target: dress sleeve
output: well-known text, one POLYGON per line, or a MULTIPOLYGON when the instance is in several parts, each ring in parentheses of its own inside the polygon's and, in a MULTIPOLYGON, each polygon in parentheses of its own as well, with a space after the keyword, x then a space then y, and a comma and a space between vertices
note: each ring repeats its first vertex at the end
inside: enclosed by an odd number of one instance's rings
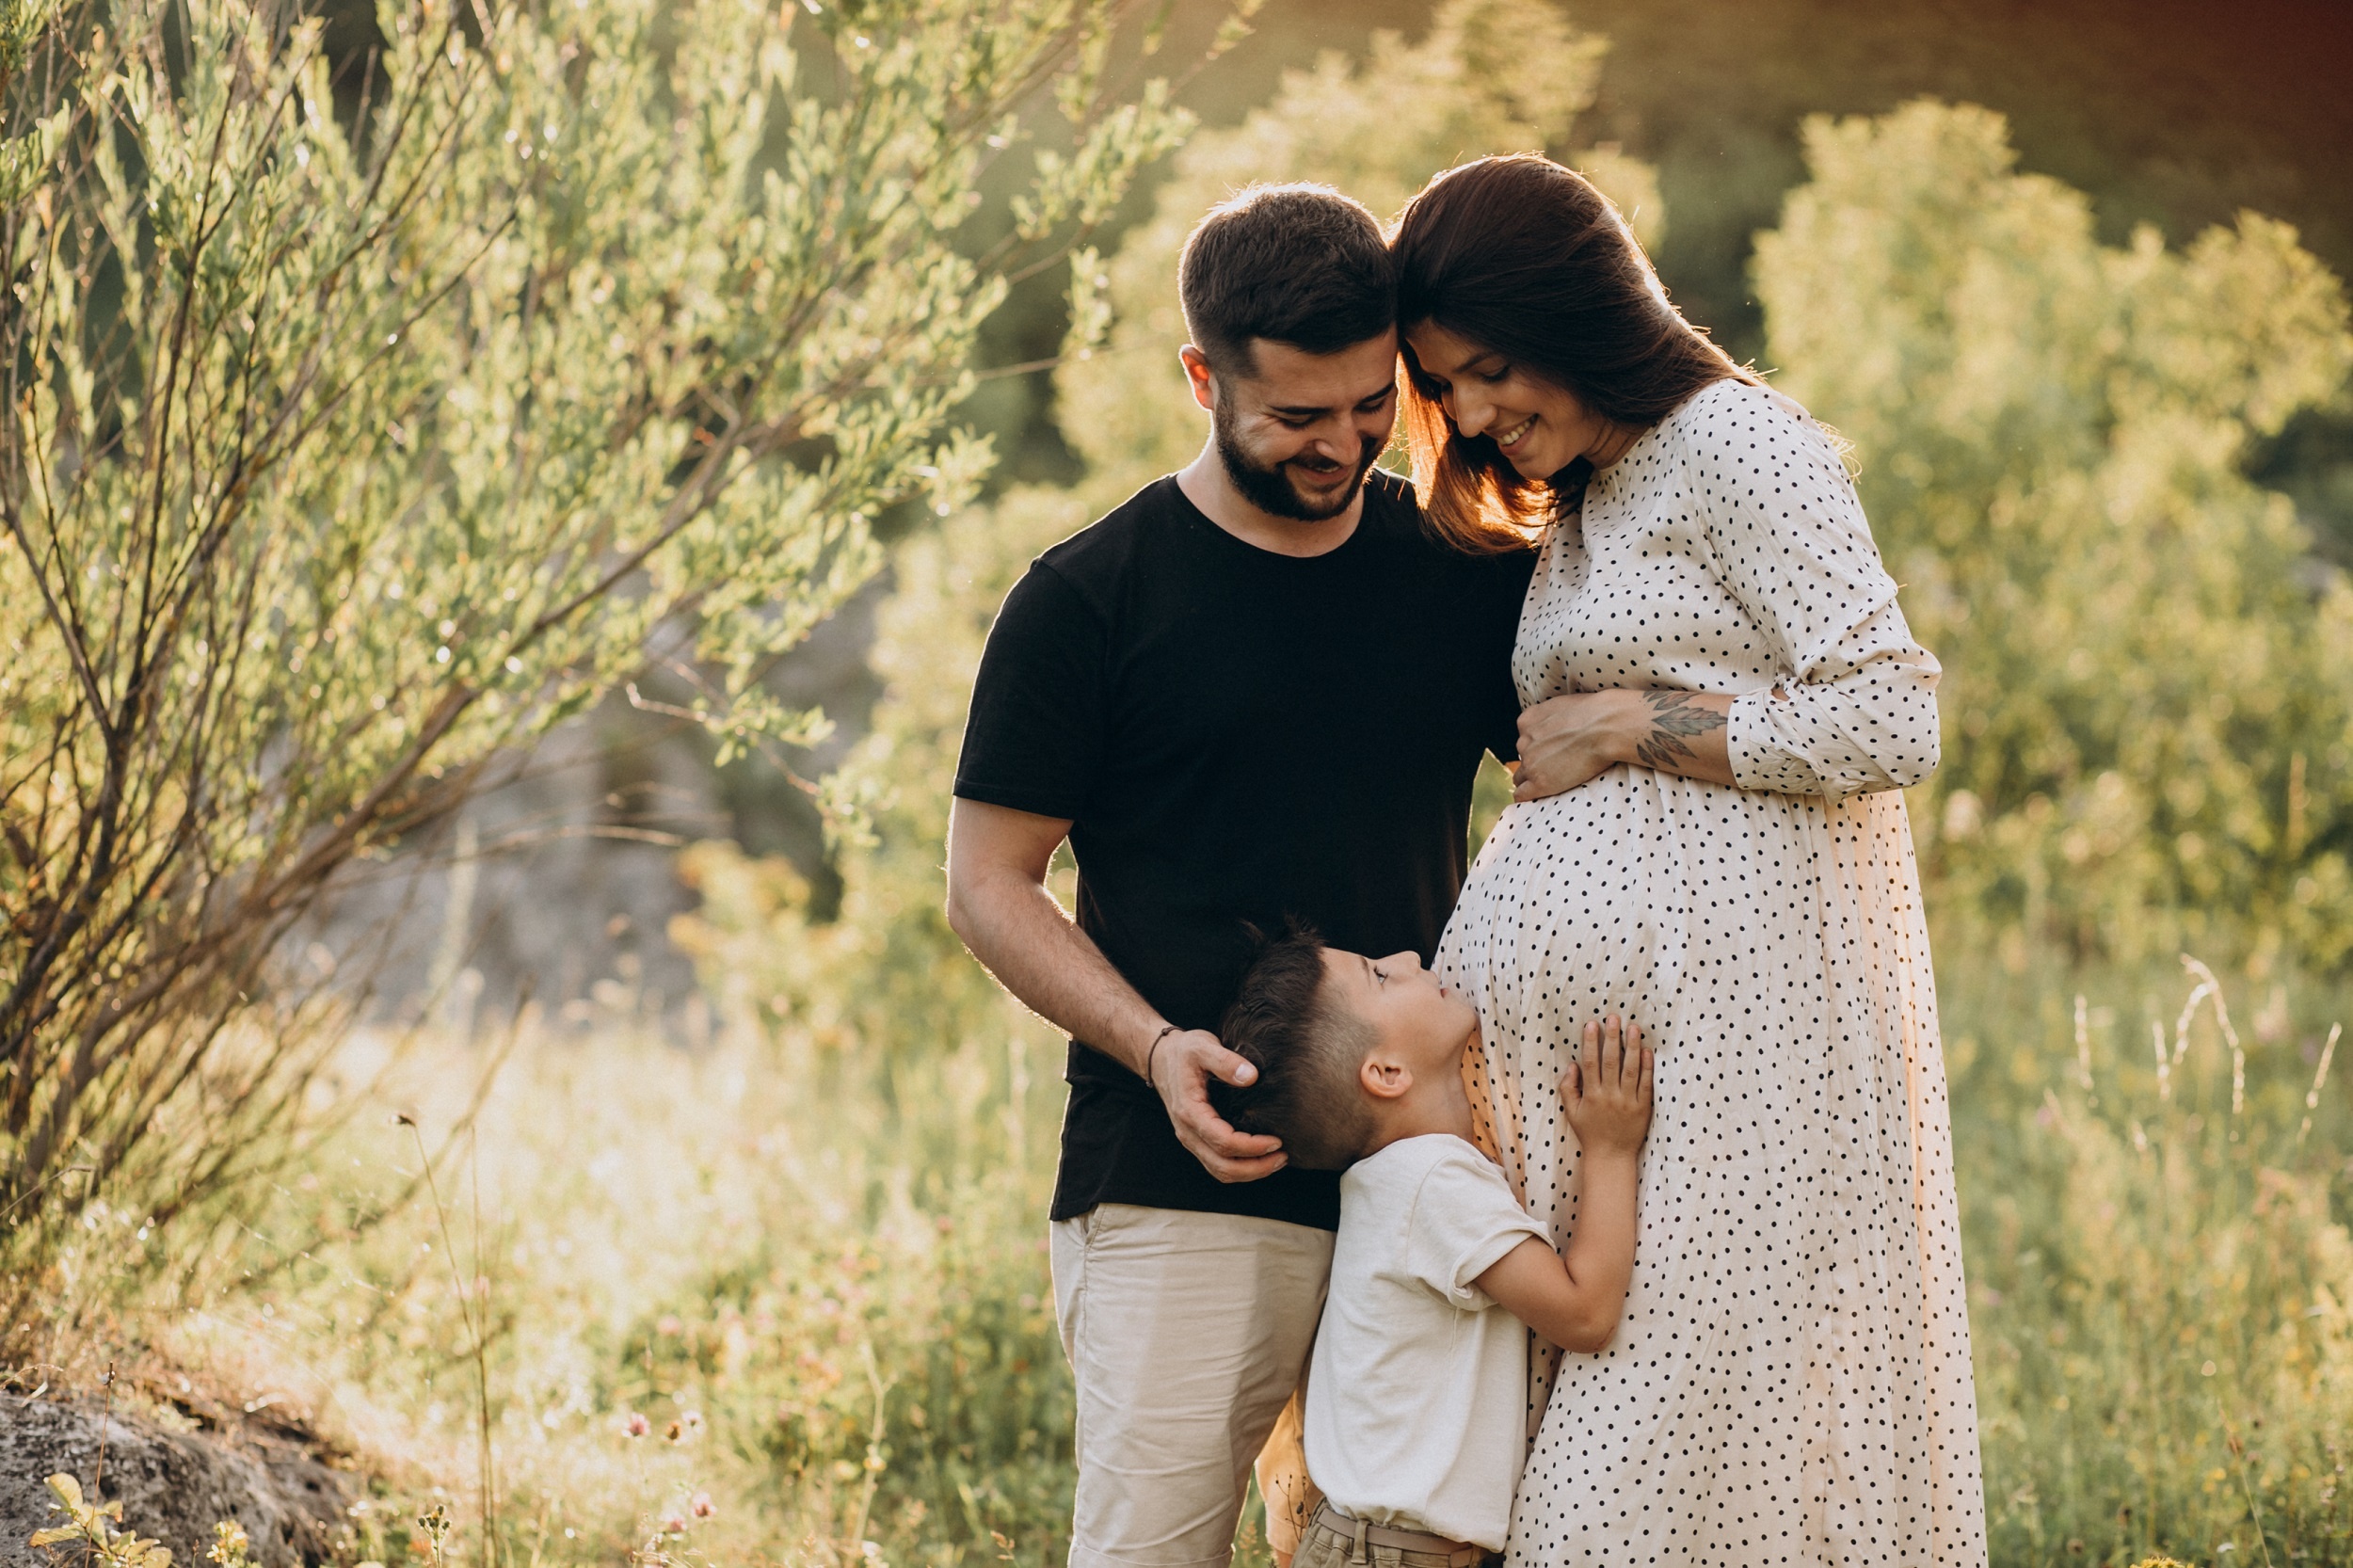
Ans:
POLYGON ((1461 1142, 1434 1159, 1418 1184, 1405 1223, 1401 1258, 1403 1273, 1457 1308, 1476 1312, 1493 1304, 1474 1281, 1530 1236, 1549 1240, 1547 1229, 1519 1206, 1503 1173, 1471 1144, 1461 1142))
POLYGON ((1782 674, 1770 690, 1736 697, 1726 737, 1735 778, 1744 790, 1839 799, 1862 792, 1906 788, 1926 779, 1939 761, 1938 661, 1912 637, 1849 479, 1821 430, 1792 403, 1762 389, 1723 382, 1707 393, 1683 440, 1683 460, 1721 584, 1768 639, 1782 674))

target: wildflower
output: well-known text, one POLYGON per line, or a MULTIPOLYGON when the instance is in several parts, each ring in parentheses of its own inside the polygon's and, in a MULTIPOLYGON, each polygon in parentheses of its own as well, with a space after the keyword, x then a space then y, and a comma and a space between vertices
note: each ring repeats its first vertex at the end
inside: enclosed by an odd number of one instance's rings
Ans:
POLYGON ((664 1533, 674 1535, 684 1535, 690 1528, 685 1516, 674 1508, 665 1512, 660 1516, 659 1527, 664 1533))
POLYGON ((681 1421, 674 1420, 667 1424, 664 1434, 669 1442, 676 1443, 682 1439, 684 1430, 681 1421))
POLYGON ((649 1421, 642 1413, 631 1412, 624 1416, 623 1427, 626 1435, 632 1438, 645 1437, 651 1430, 649 1421))
POLYGON ((208 1560, 223 1568, 237 1568, 248 1560, 249 1538, 240 1525, 232 1519, 216 1523, 215 1541, 206 1553, 208 1560))
POLYGON ((717 1512, 715 1504, 707 1492, 696 1492, 691 1499, 689 1507, 692 1516, 698 1519, 714 1517, 717 1512))
POLYGON ((446 1505, 437 1505, 432 1511, 417 1516, 416 1525, 423 1537, 411 1537, 411 1555, 437 1566, 444 1561, 446 1542, 455 1528, 446 1505))

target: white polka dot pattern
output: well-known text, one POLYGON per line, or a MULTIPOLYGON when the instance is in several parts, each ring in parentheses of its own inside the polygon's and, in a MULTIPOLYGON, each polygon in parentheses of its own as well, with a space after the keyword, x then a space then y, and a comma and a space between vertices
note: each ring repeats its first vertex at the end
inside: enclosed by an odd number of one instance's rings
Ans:
POLYGON ((1778 393, 1726 380, 1696 395, 1591 484, 1581 514, 1551 531, 1530 588, 1513 661, 1523 700, 1615 686, 1737 693, 1729 736, 1737 790, 1624 765, 1566 794, 1510 808, 1482 849, 1438 955, 1442 975, 1477 1002, 1486 1028, 1474 1103, 1525 1202, 1564 1242, 1576 1224, 1576 1145, 1561 1118, 1556 1085, 1584 1020, 1615 1011, 1641 1022, 1658 1047, 1657 1117, 1643 1160, 1635 1275, 1622 1328, 1599 1354, 1532 1356, 1529 1457, 1515 1506, 1509 1568, 1584 1564, 1984 1564, 1983 1503, 1944 1072, 1916 868, 1900 793, 1936 763, 1935 660, 1913 642, 1847 476, 1817 427, 1778 393))

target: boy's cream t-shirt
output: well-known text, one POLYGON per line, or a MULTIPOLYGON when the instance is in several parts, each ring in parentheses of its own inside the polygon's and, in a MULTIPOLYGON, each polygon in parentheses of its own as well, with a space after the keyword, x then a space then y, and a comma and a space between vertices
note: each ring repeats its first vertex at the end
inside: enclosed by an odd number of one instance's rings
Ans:
POLYGON ((1351 1167, 1342 1177, 1340 1224, 1305 1398, 1305 1445, 1308 1472, 1336 1508, 1375 1525, 1426 1531, 1498 1551, 1504 1546, 1526 1448, 1528 1329, 1472 1283, 1529 1236, 1550 1240, 1545 1226, 1520 1208, 1502 1172, 1468 1142, 1448 1134, 1401 1139, 1351 1167))

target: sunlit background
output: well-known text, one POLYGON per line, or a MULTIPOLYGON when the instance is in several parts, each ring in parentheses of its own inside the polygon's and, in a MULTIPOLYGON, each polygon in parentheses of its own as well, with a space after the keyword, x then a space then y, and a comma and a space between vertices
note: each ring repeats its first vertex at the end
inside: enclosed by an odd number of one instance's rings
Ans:
MULTIPOLYGON (((1824 0, 1661 0, 1609 11, 1563 8, 1580 36, 1606 40, 1589 104, 1567 129, 1574 149, 1611 148, 1651 168, 1666 220, 1652 253, 1678 305, 1743 360, 1774 368, 1750 269, 1755 233, 1774 225, 1786 193, 1805 178, 1799 130, 1808 115, 1878 115, 1921 95, 1989 107, 2005 117, 2021 170, 2051 176, 2088 197, 2101 239, 2119 246, 2144 223, 2179 244, 2249 208, 2297 226, 2303 245, 2341 278, 2353 276, 2353 97, 2342 87, 2353 56, 2353 21, 2341 7, 2266 0, 2249 5, 1861 5, 1824 0)), ((695 897, 675 881, 666 848, 569 840, 481 872, 474 966, 506 997, 529 976, 542 998, 584 999, 600 978, 634 980, 679 1006, 690 992, 689 966, 663 933, 695 897)), ((614 697, 599 713, 599 734, 559 744, 599 748, 599 760, 504 807, 521 820, 616 820, 788 856, 813 884, 821 911, 840 894, 810 797, 756 758, 723 775, 704 765, 709 749, 614 697)), ((1388 0, 1271 0, 1249 40, 1202 69, 1178 96, 1210 128, 1232 128, 1328 53, 1361 61, 1384 29, 1410 42, 1427 36, 1433 7, 1388 0)), ((2353 422, 2341 401, 2308 408, 2252 446, 2241 465, 2266 487, 2293 497, 2319 559, 2353 564, 2353 422)), ((959 412, 995 438, 1000 459, 989 485, 1077 485, 1085 473, 1084 436, 1057 404, 1050 368, 991 381, 959 412)), ((871 630, 872 595, 819 632, 776 680, 793 699, 821 701, 840 728, 807 766, 828 767, 861 730, 879 688, 861 652, 871 630)), ((980 362, 991 370, 1054 360, 1066 324, 1064 273, 1054 268, 1021 285, 984 327, 980 362)), ((1206 45, 1225 8, 1191 0, 1173 7, 1171 61, 1206 45)), ((1103 233, 1106 252, 1150 212, 1175 165, 1149 168, 1103 233)), ((354 61, 366 45, 356 20, 341 19, 330 40, 354 61)), ((1345 169, 1300 167, 1284 177, 1339 177, 1345 169)), ((1446 163, 1487 150, 1464 142, 1439 154, 1446 163)), ((411 948, 419 976, 431 968, 427 943, 411 948)), ((1173 350, 1143 344, 1134 352, 1173 363, 1173 350)))
MULTIPOLYGON (((946 792, 973 664, 996 602, 1031 556, 1189 456, 1203 430, 1176 374, 1175 248, 1204 206, 1248 178, 1331 180, 1385 215, 1433 172, 1467 156, 1537 147, 1588 172, 1625 209, 1683 311, 1856 442, 1862 494, 1919 635, 1945 660, 1944 770, 1910 796, 1939 962, 1995 1563, 2353 1563, 2344 1451, 2353 1400, 2353 1120, 2332 1056, 2353 993, 2353 356, 2342 280, 2353 272, 2353 13, 2336 3, 1864 4, 1856 0, 1656 0, 1614 9, 1538 0, 1268 0, 1248 37, 1217 40, 1230 8, 1183 0, 1128 88, 1160 73, 1199 124, 1081 235, 1083 277, 1052 247, 981 327, 954 421, 990 439, 996 461, 962 493, 904 487, 857 524, 876 548, 822 595, 827 616, 749 687, 824 719, 745 750, 694 722, 715 655, 654 624, 572 716, 481 775, 486 790, 387 837, 272 949, 289 1017, 317 996, 333 1029, 262 1160, 166 1225, 136 1185, 93 1194, 16 1281, 12 1386, 80 1390, 160 1432, 234 1433, 331 1463, 343 1492, 317 1527, 346 1561, 1055 1563, 1066 1549, 1071 1413, 1043 1251, 1062 1049, 965 957, 938 914, 946 792)), ((952 241, 981 258, 1013 228, 1032 149, 1073 139, 1039 98, 952 241)), ((382 35, 361 7, 328 8, 329 106, 346 125, 382 92, 382 35)), ((169 1100, 161 1125, 196 1148, 214 1106, 169 1100)), ((1133 66, 1144 24, 1130 20, 1109 56, 1133 66)), ((1475 834, 1504 798, 1491 765, 1475 834)), ((1268 1561, 1253 1512, 1241 1558, 1268 1561)))

